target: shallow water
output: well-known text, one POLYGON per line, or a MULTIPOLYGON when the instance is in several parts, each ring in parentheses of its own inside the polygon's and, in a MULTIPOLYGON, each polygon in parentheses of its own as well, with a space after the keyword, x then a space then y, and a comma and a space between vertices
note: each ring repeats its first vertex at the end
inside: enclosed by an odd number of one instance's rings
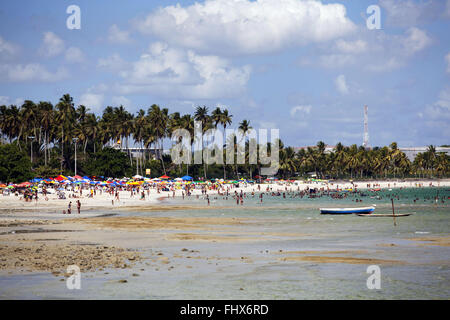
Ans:
MULTIPOLYGON (((50 299, 54 298, 119 299, 446 299, 450 298, 450 248, 448 244, 450 221, 450 191, 445 188, 423 188, 419 189, 398 189, 382 192, 365 192, 366 196, 350 193, 346 199, 293 197, 288 193, 286 198, 264 195, 262 204, 257 196, 246 195, 243 206, 236 204, 235 199, 210 196, 210 208, 201 210, 194 207, 207 205, 205 198, 165 199, 165 205, 176 205, 193 206, 188 210, 165 211, 115 212, 125 216, 216 217, 236 217, 248 219, 248 224, 227 227, 213 232, 230 239, 244 237, 247 241, 159 241, 157 248, 136 247, 147 253, 149 249, 160 250, 170 259, 171 264, 141 263, 130 269, 108 270, 82 274, 82 290, 68 290, 61 278, 46 274, 0 275, 0 298, 50 299), (321 263, 324 261, 281 260, 288 257, 336 257, 386 260, 395 261, 400 263, 380 263, 381 275, 381 289, 369 290, 366 284, 368 277, 367 268, 371 263, 321 263), (340 216, 320 215, 318 208, 326 206, 340 207, 376 205, 375 213, 392 213, 391 197, 394 197, 395 213, 414 213, 410 216, 396 218, 396 227, 392 217, 361 217, 353 215, 340 216), (447 245, 432 245, 428 242, 410 239, 425 237, 447 237, 447 245), (434 198, 437 194, 445 202, 436 204, 434 198), (181 248, 197 251, 182 255, 181 248), (126 279, 128 283, 117 283, 121 279, 126 279)), ((212 231, 194 230, 182 232, 209 235, 212 231)), ((168 230, 167 233, 179 233, 179 230, 168 230)))

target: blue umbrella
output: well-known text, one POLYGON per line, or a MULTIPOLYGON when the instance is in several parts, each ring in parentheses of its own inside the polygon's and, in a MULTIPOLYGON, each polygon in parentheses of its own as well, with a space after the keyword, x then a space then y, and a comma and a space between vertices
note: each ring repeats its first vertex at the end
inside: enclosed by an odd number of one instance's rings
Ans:
POLYGON ((187 176, 183 176, 181 179, 186 181, 190 181, 194 179, 190 176, 186 175, 187 176))

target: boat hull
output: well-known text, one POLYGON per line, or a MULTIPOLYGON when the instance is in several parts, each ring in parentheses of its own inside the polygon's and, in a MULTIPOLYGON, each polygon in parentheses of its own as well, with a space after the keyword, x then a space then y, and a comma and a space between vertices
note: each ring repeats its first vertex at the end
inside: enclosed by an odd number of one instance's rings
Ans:
POLYGON ((363 214, 359 213, 356 215, 360 216, 364 216, 379 217, 391 217, 389 218, 396 217, 401 217, 408 216, 412 215, 410 213, 400 214, 394 214, 396 215, 388 214, 363 214))
POLYGON ((321 215, 322 214, 368 214, 372 213, 375 209, 375 207, 362 207, 358 208, 320 208, 321 215))

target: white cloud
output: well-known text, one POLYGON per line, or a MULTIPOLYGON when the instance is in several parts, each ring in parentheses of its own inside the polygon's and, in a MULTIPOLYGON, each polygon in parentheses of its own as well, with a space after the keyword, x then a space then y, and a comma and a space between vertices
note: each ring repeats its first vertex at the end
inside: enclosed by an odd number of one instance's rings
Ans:
POLYGON ((408 36, 402 40, 405 48, 407 52, 409 52, 414 53, 422 50, 431 44, 431 39, 426 33, 426 32, 419 29, 415 27, 410 27, 407 31, 408 36))
POLYGON ((348 41, 340 39, 338 40, 337 40, 335 45, 337 50, 344 53, 356 54, 364 52, 367 50, 367 42, 359 39, 354 41, 348 41))
POLYGON ((347 66, 352 64, 356 61, 355 60, 353 56, 349 54, 332 54, 328 55, 323 55, 319 57, 319 65, 323 67, 330 68, 337 68, 347 66))
POLYGON ((80 105, 83 105, 89 108, 94 112, 98 112, 103 108, 104 94, 100 93, 93 93, 88 90, 89 91, 80 96, 80 105))
POLYGON ((411 27, 402 34, 398 35, 387 34, 382 31, 376 33, 360 28, 356 39, 338 39, 333 46, 323 45, 319 46, 314 53, 306 57, 300 57, 297 63, 301 66, 319 66, 325 68, 344 68, 355 66, 366 71, 377 72, 386 72, 395 70, 404 66, 419 53, 423 51, 434 42, 425 31, 415 27, 411 27))
POLYGON ((85 61, 85 56, 84 54, 79 48, 75 47, 71 47, 66 50, 65 57, 66 60, 71 63, 81 63, 85 61))
POLYGON ((300 115, 304 116, 306 114, 310 114, 312 107, 311 105, 297 105, 299 106, 294 106, 290 111, 290 115, 293 117, 300 114, 300 115))
POLYGON ((387 15, 387 19, 388 23, 401 26, 409 26, 417 24, 418 19, 420 18, 421 12, 427 4, 425 3, 418 4, 412 1, 408 0, 380 0, 380 5, 385 11, 387 15))
POLYGON ((122 44, 126 44, 132 42, 128 31, 124 31, 120 30, 118 26, 114 23, 109 29, 108 37, 108 41, 112 43, 122 44))
POLYGON ((374 72, 388 72, 399 68, 404 66, 405 62, 404 61, 400 61, 399 59, 395 57, 390 57, 392 58, 389 58, 383 63, 377 61, 376 63, 369 63, 365 66, 365 70, 371 71, 374 72))
POLYGON ((383 10, 386 14, 386 21, 388 25, 392 26, 409 27, 430 22, 433 22, 448 15, 450 1, 445 2, 441 0, 380 0, 379 5, 385 10, 383 10))
POLYGON ((285 48, 332 40, 348 34, 355 30, 355 26, 352 21, 347 18, 345 5, 339 4, 324 4, 318 1, 310 0, 301 1, 295 0, 259 0, 255 1, 243 0, 234 1, 224 0, 210 0, 203 3, 197 3, 184 7, 180 5, 163 7, 151 13, 144 19, 138 19, 134 21, 135 27, 144 34, 155 35, 170 43, 204 52, 210 52, 224 54, 252 54, 274 52, 285 48))
POLYGON ((337 90, 342 94, 344 94, 344 95, 349 93, 349 88, 346 81, 345 75, 340 74, 335 80, 335 85, 337 90))
POLYGON ((8 96, 0 96, 0 105, 14 105, 19 106, 23 104, 24 100, 23 98, 17 98, 13 100, 8 96))
POLYGON ((10 103, 9 97, 5 96, 0 96, 0 105, 9 105, 10 103))
POLYGON ((120 55, 115 53, 110 56, 106 58, 100 58, 98 61, 97 66, 100 68, 107 70, 107 71, 116 72, 126 69, 128 67, 128 63, 121 58, 120 55))
POLYGON ((55 33, 48 31, 50 32, 45 32, 44 35, 43 43, 40 49, 40 54, 46 57, 53 57, 58 55, 63 52, 65 48, 64 41, 58 37, 55 33))
MULTIPOLYGON (((444 140, 450 136, 450 128, 448 124, 450 121, 450 86, 447 86, 440 92, 438 100, 433 104, 426 106, 423 111, 417 114, 421 122, 425 123, 425 128, 427 128, 438 138, 440 138, 444 140)), ((421 132, 422 136, 428 132, 421 132)))
POLYGON ((139 60, 132 63, 130 68, 119 73, 125 82, 118 87, 122 94, 141 93, 149 93, 179 99, 206 99, 235 97, 243 93, 250 76, 250 66, 234 67, 225 59, 215 56, 207 56, 199 55, 192 51, 172 48, 163 43, 156 42, 150 45, 148 52, 142 55, 139 60))
POLYGON ((439 99, 436 103, 436 105, 447 109, 450 113, 450 85, 440 92, 439 99))
POLYGON ((450 86, 448 86, 440 92, 438 100, 434 103, 430 105, 427 105, 423 111, 418 113, 418 117, 426 121, 428 125, 437 129, 442 129, 447 131, 445 132, 450 132, 448 124, 450 120, 450 86))
POLYGON ((17 54, 18 50, 18 47, 14 44, 5 40, 0 36, 0 58, 8 58, 12 57, 17 54))
POLYGON ((126 108, 130 108, 131 106, 131 101, 127 98, 123 96, 113 96, 111 99, 111 103, 114 105, 119 106, 121 105, 125 107, 126 108))
POLYGON ((51 82, 59 81, 68 77, 68 71, 64 68, 60 68, 55 72, 53 73, 49 71, 43 66, 39 64, 35 63, 31 63, 26 65, 18 64, 6 64, 0 65, 0 80, 10 82, 36 81, 51 82))
POLYGON ((450 52, 445 56, 446 64, 447 62, 447 68, 446 70, 449 74, 450 72, 450 52))

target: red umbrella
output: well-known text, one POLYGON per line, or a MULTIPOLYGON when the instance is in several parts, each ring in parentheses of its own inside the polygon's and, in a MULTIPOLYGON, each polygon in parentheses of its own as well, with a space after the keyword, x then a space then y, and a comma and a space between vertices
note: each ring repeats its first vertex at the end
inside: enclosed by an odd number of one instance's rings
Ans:
POLYGON ((68 178, 64 176, 61 175, 53 179, 58 181, 59 181, 59 182, 63 180, 67 180, 68 178))
POLYGON ((17 187, 27 187, 32 185, 32 183, 28 182, 23 182, 19 184, 18 183, 17 187))
POLYGON ((158 178, 162 179, 170 179, 170 177, 166 175, 164 175, 158 178))

